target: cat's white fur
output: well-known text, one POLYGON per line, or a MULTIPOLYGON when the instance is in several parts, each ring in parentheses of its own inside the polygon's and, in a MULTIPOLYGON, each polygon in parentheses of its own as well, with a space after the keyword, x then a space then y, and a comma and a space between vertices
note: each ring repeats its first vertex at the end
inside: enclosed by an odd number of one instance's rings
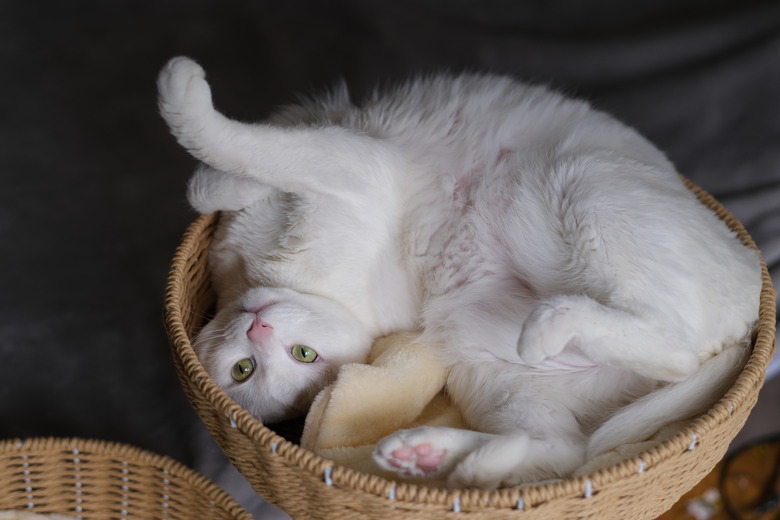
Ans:
POLYGON ((415 329, 452 369, 447 388, 475 431, 426 427, 398 432, 380 442, 374 457, 385 468, 413 477, 446 476, 451 486, 494 487, 568 475, 589 458, 623 443, 641 441, 665 424, 701 412, 718 398, 744 361, 748 336, 757 317, 761 279, 758 258, 685 188, 666 156, 634 131, 582 102, 504 77, 485 75, 439 76, 414 81, 354 105, 343 88, 324 98, 283 109, 264 124, 246 124, 227 119, 214 109, 203 69, 188 58, 173 58, 159 74, 160 110, 179 142, 203 163, 190 182, 190 202, 201 212, 223 211, 209 257, 219 310, 194 343, 206 370, 233 398, 266 423, 301 414, 343 363, 363 360, 374 338, 399 330, 415 329), (231 366, 249 356, 257 362, 255 372, 241 384, 231 380, 231 366), (315 363, 296 362, 289 349, 303 343, 320 353, 315 363))

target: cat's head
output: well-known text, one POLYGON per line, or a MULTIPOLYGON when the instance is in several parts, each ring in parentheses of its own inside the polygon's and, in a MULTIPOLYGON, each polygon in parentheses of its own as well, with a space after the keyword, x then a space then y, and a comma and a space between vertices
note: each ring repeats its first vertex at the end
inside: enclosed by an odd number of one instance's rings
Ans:
POLYGON ((278 288, 255 288, 222 309, 201 331, 194 342, 194 348, 208 374, 239 404, 264 423, 273 423, 305 414, 316 394, 334 379, 339 367, 346 363, 364 361, 372 342, 366 330, 348 310, 334 301, 319 296, 278 288))

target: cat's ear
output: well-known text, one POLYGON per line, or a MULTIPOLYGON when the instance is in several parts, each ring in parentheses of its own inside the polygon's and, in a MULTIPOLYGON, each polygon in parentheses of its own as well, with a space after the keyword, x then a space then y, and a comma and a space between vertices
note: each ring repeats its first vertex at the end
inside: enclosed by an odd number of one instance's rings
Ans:
POLYGON ((159 103, 160 111, 177 140, 195 157, 219 171, 232 174, 253 177, 262 183, 285 191, 299 193, 316 192, 345 193, 374 188, 377 179, 388 178, 383 171, 397 162, 396 153, 384 142, 345 128, 337 127, 279 127, 263 124, 246 124, 228 119, 214 109, 209 86, 205 79, 205 72, 198 64, 188 58, 178 57, 169 61, 158 76, 159 103))
POLYGON ((201 214, 207 214, 217 211, 237 211, 247 207, 268 196, 274 189, 262 184, 256 180, 248 177, 225 173, 202 163, 189 181, 188 190, 188 199, 192 207, 201 214))

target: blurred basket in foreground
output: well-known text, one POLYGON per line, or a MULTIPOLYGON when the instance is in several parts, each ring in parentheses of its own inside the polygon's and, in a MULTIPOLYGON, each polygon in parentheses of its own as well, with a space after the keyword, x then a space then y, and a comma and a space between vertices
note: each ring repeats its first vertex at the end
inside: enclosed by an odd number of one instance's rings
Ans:
MULTIPOLYGON (((203 317, 214 302, 206 261, 208 247, 219 215, 199 217, 186 232, 172 262, 166 294, 165 311, 166 324, 179 376, 191 403, 225 453, 258 493, 297 519, 316 518, 349 519, 428 519, 432 518, 487 519, 519 518, 540 520, 578 518, 653 519, 667 510, 718 463, 754 406, 775 346, 775 294, 764 263, 759 326, 752 354, 737 381, 711 410, 686 422, 673 438, 634 458, 590 474, 560 482, 492 491, 434 489, 392 481, 341 467, 286 440, 251 416, 231 399, 206 374, 190 344, 203 322, 203 317)), ((754 250, 755 245, 741 224, 711 196, 689 183, 689 188, 754 250)))
POLYGON ((251 516, 227 494, 206 478, 174 460, 126 445, 93 440, 58 438, 37 438, 24 440, 14 439, 0 442, 0 511, 13 510, 39 514, 57 514, 86 519, 178 519, 251 520, 251 516))

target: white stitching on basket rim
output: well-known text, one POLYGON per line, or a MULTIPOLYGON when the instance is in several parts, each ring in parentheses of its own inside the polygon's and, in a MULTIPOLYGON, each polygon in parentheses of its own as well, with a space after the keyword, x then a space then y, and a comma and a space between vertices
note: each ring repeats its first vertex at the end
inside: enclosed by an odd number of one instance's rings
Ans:
POLYGON ((271 444, 271 451, 273 454, 277 454, 279 443, 277 442, 271 444))
POLYGON ((129 501, 128 503, 129 495, 128 496, 129 488, 129 477, 128 462, 122 460, 121 464, 122 468, 121 472, 123 476, 121 480, 123 483, 121 487, 122 492, 121 498, 122 498, 120 514, 121 514, 124 520, 128 515, 129 501))
POLYGON ((332 486, 333 482, 332 481, 332 477, 331 477, 333 469, 333 466, 328 466, 324 471, 324 480, 327 486, 332 486))
MULTIPOLYGON (((81 453, 75 445, 72 449, 72 453, 75 457, 72 460, 74 464, 75 492, 76 497, 75 500, 76 505, 75 508, 75 512, 80 513, 84 511, 82 506, 83 500, 82 496, 80 467, 81 459, 77 456, 81 453)), ((77 518, 82 518, 79 514, 77 518)))
POLYGON ((689 451, 691 451, 697 447, 698 443, 698 437, 696 433, 692 431, 692 441, 689 445, 687 449, 689 451))
POLYGON ((645 469, 645 464, 644 460, 640 458, 639 460, 639 464, 638 473, 644 473, 645 469))
MULTIPOLYGON (((27 493, 26 497, 28 500, 26 507, 29 509, 36 507, 33 501, 32 488, 28 486, 26 489, 27 493)), ((29 457, 29 456, 25 454, 20 457, 24 460, 23 465, 25 468, 29 468, 29 457)), ((20 449, 23 445, 24 441, 20 441, 16 444, 20 449)), ((29 477, 25 479, 25 484, 30 484, 30 480, 29 477)), ((27 469, 25 471, 26 476, 29 472, 29 469, 27 469)))
POLYGON ((25 454, 21 456, 23 463, 22 465, 24 469, 23 473, 25 476, 24 481, 25 485, 26 497, 28 501, 27 506, 29 509, 34 507, 32 491, 33 491, 31 484, 32 483, 30 475, 31 475, 30 469, 29 456, 25 454))
POLYGON ((593 494, 593 487, 591 479, 587 479, 585 489, 583 496, 585 499, 590 498, 593 494))
POLYGON ((236 429, 237 429, 237 424, 234 419, 234 415, 235 411, 233 410, 229 412, 229 419, 230 427, 236 429))
POLYGON ((460 497, 455 497, 453 501, 453 505, 452 510, 456 513, 460 513, 461 511, 460 497))
POLYGON ((163 476, 162 481, 163 487, 163 491, 161 496, 162 500, 162 506, 164 509, 164 513, 167 517, 170 506, 168 502, 171 500, 169 495, 170 491, 170 478, 169 480, 170 472, 166 469, 162 469, 163 476))
POLYGON ((516 510, 524 510, 525 508, 524 500, 522 496, 519 496, 517 500, 516 510))
POLYGON ((395 500, 396 498, 396 487, 392 487, 388 492, 388 499, 391 500, 395 500))

